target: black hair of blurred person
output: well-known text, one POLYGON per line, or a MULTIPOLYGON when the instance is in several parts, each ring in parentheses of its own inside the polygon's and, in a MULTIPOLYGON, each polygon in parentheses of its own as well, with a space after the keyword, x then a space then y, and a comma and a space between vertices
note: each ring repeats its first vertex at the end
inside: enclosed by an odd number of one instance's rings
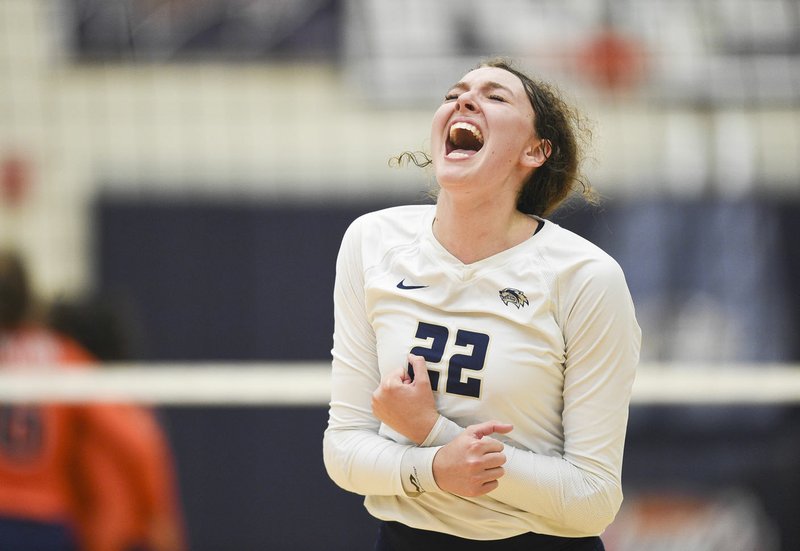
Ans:
POLYGON ((22 258, 18 253, 10 250, 0 250, 0 329, 10 329, 17 328, 26 319, 32 300, 28 273, 22 258))
POLYGON ((132 360, 137 356, 135 342, 136 331, 129 308, 121 301, 110 295, 92 295, 70 300, 60 299, 51 304, 48 314, 48 324, 54 330, 73 339, 99 360, 105 362, 116 362, 132 360))

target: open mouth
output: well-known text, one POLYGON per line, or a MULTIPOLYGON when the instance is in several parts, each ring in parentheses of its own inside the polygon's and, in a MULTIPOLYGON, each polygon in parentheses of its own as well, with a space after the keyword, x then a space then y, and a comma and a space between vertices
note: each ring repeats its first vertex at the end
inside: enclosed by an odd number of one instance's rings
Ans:
POLYGON ((449 158, 464 158, 472 156, 480 150, 484 144, 484 139, 479 129, 475 126, 466 122, 456 122, 450 127, 448 139, 446 145, 446 156, 449 158))

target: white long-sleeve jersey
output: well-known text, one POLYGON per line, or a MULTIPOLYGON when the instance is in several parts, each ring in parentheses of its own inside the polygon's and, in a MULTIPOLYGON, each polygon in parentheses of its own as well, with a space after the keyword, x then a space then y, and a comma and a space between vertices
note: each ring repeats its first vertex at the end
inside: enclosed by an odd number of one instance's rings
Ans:
POLYGON ((368 214, 353 222, 344 236, 338 259, 334 297, 335 320, 330 416, 323 443, 325 464, 331 478, 342 488, 366 496, 365 505, 373 517, 478 540, 501 539, 528 532, 574 537, 600 534, 613 519, 622 501, 621 470, 630 394, 639 353, 641 335, 623 273, 615 261, 593 244, 549 221, 524 243, 466 266, 444 249, 432 233, 434 206, 402 206, 368 214), (489 420, 512 423, 515 430, 497 438, 504 443, 507 462, 498 488, 484 496, 467 498, 445 492, 436 487, 431 466, 437 449, 456 437, 466 426, 489 420), (440 418, 420 447, 378 421, 371 411, 371 396, 385 373, 406 365, 409 351, 426 358, 440 418))

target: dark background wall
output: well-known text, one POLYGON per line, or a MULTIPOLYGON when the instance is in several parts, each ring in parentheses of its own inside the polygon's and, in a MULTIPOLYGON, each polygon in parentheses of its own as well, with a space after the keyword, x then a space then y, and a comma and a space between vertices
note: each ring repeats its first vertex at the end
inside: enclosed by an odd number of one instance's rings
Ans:
POLYGON ((332 341, 332 292, 336 257, 341 237, 354 217, 387 203, 347 205, 335 209, 322 205, 300 205, 189 201, 170 202, 103 200, 96 206, 96 244, 99 280, 103 289, 125 297, 134 306, 143 335, 142 359, 151 360, 257 360, 320 359, 328 357, 332 341))

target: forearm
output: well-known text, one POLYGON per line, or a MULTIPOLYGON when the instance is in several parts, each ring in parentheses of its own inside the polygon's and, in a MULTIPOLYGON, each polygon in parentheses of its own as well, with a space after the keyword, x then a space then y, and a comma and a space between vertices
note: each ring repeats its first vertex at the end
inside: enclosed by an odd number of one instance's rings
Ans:
MULTIPOLYGON (((620 505, 622 496, 618 479, 599 471, 595 473, 571 463, 562 457, 551 457, 516 448, 506 444, 505 449, 507 461, 504 466, 505 475, 499 479, 499 487, 488 495, 497 501, 553 520, 587 534, 599 534, 613 519, 620 505)), ((457 437, 464 429, 452 420, 440 416, 434 428, 420 447, 409 450, 402 459, 402 472, 406 477, 413 473, 426 473, 430 467, 426 460, 432 463, 434 455, 426 454, 423 450, 445 445, 457 437)), ((433 491, 439 491, 434 485, 433 491)))
POLYGON ((581 468, 561 457, 550 457, 505 445, 508 462, 505 466, 506 474, 500 480, 499 487, 488 495, 493 498, 506 504, 556 521, 560 524, 587 535, 600 534, 613 520, 623 498, 619 480, 615 477, 581 468))
POLYGON ((343 489, 362 495, 405 495, 400 475, 403 454, 413 446, 400 444, 367 429, 340 429, 329 427, 324 434, 323 443, 323 456, 326 469, 332 480, 343 489))

